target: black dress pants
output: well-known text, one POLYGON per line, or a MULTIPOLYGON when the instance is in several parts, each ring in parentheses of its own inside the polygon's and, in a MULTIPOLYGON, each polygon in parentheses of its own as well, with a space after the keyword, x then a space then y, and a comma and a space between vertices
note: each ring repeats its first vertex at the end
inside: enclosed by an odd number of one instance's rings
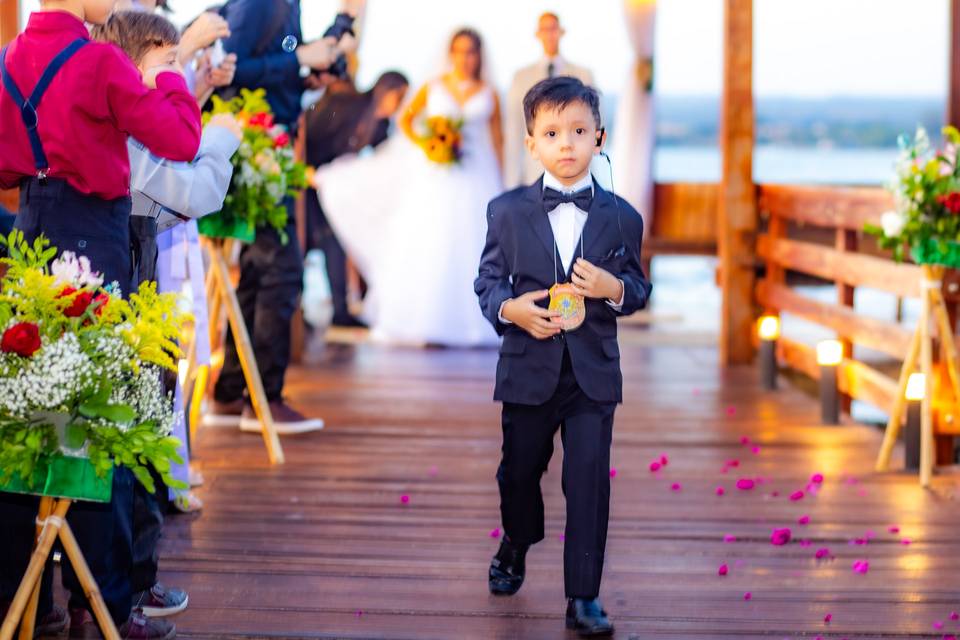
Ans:
MULTIPOLYGON (((291 321, 297 306, 303 278, 303 261, 297 237, 292 198, 285 201, 288 209, 287 243, 283 244, 278 233, 271 229, 258 229, 255 241, 242 250, 240 256, 240 279, 236 292, 243 317, 250 335, 268 401, 281 400, 285 373, 290 360, 291 321)), ((223 367, 214 390, 214 397, 219 402, 229 403, 242 398, 246 386, 232 333, 228 332, 223 367)))
POLYGON ((566 596, 570 598, 593 598, 598 596, 603 567, 609 512, 610 484, 610 453, 615 403, 600 403, 590 400, 581 390, 574 375, 568 353, 565 353, 559 384, 552 398, 544 404, 535 406, 504 403, 502 415, 503 442, 501 463, 497 475, 501 499, 501 516, 505 533, 514 543, 528 545, 538 542, 544 538, 544 507, 540 482, 553 453, 553 438, 559 427, 564 450, 562 485, 566 501, 564 576, 566 596))

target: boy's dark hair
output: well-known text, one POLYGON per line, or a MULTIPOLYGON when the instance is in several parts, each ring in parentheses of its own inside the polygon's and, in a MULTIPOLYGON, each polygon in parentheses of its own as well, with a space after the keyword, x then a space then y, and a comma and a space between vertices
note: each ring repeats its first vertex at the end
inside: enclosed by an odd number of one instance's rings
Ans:
POLYGON ((135 64, 139 65, 146 53, 155 47, 177 45, 181 39, 178 30, 168 19, 157 14, 140 11, 120 11, 111 14, 104 24, 94 26, 90 36, 95 40, 111 43, 120 47, 135 64))
POLYGON ((560 110, 575 102, 580 102, 586 105, 591 111, 598 129, 601 128, 600 103, 598 91, 576 78, 568 76, 558 76, 540 81, 529 90, 524 97, 523 104, 526 128, 528 133, 532 135, 536 116, 538 112, 544 109, 560 110))

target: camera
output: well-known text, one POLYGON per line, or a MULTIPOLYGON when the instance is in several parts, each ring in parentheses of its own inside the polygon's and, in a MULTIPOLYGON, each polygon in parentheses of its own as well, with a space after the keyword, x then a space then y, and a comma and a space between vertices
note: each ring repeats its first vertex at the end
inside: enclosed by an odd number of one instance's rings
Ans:
MULTIPOLYGON (((353 27, 355 18, 347 13, 338 13, 333 23, 323 34, 323 38, 332 37, 339 41, 346 34, 356 36, 353 27)), ((348 77, 348 66, 346 56, 341 53, 334 62, 328 67, 324 69, 313 69, 312 72, 317 74, 322 73, 329 74, 339 79, 344 79, 348 77)))

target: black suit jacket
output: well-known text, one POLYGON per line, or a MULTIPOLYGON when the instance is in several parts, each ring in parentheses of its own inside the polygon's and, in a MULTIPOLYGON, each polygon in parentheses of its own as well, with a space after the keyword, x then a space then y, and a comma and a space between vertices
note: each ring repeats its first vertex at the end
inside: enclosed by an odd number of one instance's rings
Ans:
MULTIPOLYGON (((537 340, 518 327, 499 322, 499 310, 504 301, 532 291, 548 289, 557 281, 569 281, 569 273, 554 273, 555 244, 549 218, 542 204, 543 179, 534 184, 509 191, 490 202, 487 213, 488 231, 475 288, 483 313, 503 338, 497 370, 495 400, 526 405, 541 405, 551 398, 559 382, 564 348, 568 349, 575 376, 580 387, 589 398, 598 402, 622 402, 622 384, 617 337, 617 316, 632 314, 646 305, 652 287, 642 271, 640 253, 643 230, 642 218, 629 204, 603 189, 594 181, 595 194, 583 231, 584 258, 611 273, 624 282, 624 301, 619 313, 602 300, 586 299, 586 320, 578 329, 547 340, 537 340)), ((557 259, 558 271, 563 268, 557 259)))

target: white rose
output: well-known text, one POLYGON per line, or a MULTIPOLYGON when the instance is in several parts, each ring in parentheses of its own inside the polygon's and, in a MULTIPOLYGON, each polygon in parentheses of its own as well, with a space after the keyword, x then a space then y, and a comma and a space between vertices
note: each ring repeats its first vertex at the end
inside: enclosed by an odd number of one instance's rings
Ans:
POLYGON ((888 211, 881 214, 880 223, 885 236, 892 238, 899 237, 903 230, 907 221, 905 215, 898 211, 888 211))

